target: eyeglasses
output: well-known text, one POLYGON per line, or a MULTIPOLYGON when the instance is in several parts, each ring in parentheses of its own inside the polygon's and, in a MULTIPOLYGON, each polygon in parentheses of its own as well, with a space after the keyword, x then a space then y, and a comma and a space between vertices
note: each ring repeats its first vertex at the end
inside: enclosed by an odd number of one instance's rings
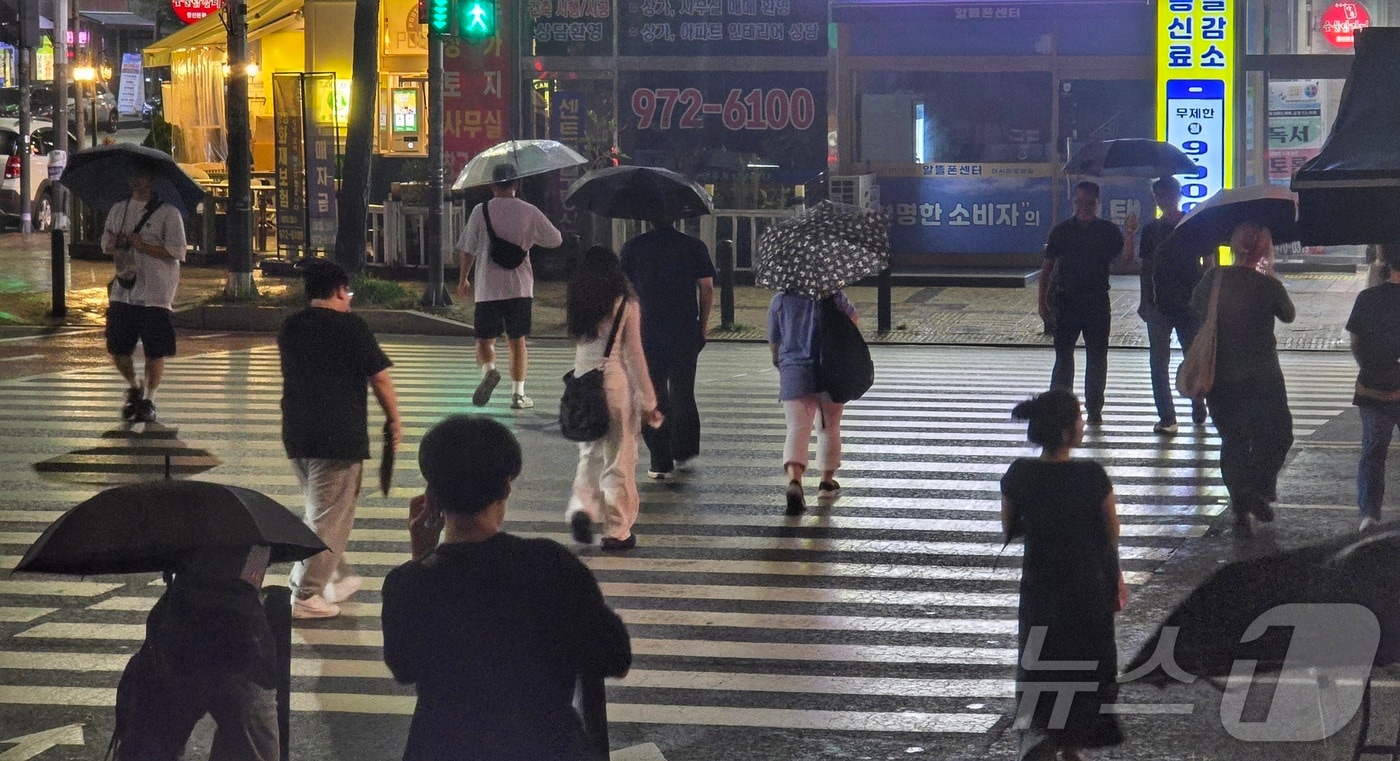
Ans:
POLYGON ((347 300, 353 300, 355 293, 356 292, 349 290, 346 291, 347 295, 347 300))

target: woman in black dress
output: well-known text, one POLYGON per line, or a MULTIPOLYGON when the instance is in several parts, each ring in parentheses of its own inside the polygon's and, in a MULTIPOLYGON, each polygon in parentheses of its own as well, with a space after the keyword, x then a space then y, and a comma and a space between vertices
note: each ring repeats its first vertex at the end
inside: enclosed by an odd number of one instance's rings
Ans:
POLYGON ((1020 592, 1017 683, 1018 703, 1017 728, 1021 730, 1020 759, 1052 761, 1057 753, 1066 761, 1079 761, 1082 749, 1121 744, 1122 733, 1115 717, 1099 710, 1117 698, 1117 659, 1114 616, 1126 600, 1117 554, 1119 527, 1113 488, 1103 468, 1097 462, 1070 458, 1071 450, 1083 442, 1084 422, 1077 397, 1065 390, 1051 390, 1015 407, 1013 418, 1029 421, 1028 440, 1043 448, 1040 457, 1016 459, 1002 479, 1002 523, 1008 541, 1022 536, 1025 544, 1020 592), (1060 690, 1075 690, 1067 718, 1057 722, 1052 718, 1060 690), (1064 661, 1078 661, 1077 668, 1060 668, 1064 661))

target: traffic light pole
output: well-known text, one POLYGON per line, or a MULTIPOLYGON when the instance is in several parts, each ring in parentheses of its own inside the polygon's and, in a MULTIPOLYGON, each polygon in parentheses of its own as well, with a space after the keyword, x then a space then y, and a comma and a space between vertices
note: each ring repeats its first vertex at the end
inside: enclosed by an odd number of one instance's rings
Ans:
POLYGON ((428 91, 428 160, 429 168, 428 211, 424 237, 428 272, 428 280, 421 303, 424 308, 442 308, 453 304, 444 284, 444 245, 443 236, 444 172, 443 144, 444 138, 444 74, 443 69, 444 47, 444 34, 429 27, 428 91))

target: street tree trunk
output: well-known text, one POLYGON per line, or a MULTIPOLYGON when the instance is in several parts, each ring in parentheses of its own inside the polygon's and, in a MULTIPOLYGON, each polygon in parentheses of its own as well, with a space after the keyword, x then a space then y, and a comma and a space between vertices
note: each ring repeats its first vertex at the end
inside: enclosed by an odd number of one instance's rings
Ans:
POLYGON ((338 228, 334 258, 352 273, 361 271, 365 266, 368 189, 373 138, 378 63, 377 59, 379 0, 357 0, 353 24, 352 90, 341 185, 338 198, 338 228))

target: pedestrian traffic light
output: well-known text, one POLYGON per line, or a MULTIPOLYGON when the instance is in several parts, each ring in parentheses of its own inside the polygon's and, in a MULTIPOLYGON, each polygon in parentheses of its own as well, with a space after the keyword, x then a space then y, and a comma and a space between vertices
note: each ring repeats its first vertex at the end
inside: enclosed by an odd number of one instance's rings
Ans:
POLYGON ((493 37, 496 32, 496 9, 495 0, 458 0, 458 37, 469 40, 478 40, 493 37))
POLYGON ((426 0, 426 19, 419 19, 427 23, 430 33, 441 35, 449 33, 451 24, 453 0, 426 0))

